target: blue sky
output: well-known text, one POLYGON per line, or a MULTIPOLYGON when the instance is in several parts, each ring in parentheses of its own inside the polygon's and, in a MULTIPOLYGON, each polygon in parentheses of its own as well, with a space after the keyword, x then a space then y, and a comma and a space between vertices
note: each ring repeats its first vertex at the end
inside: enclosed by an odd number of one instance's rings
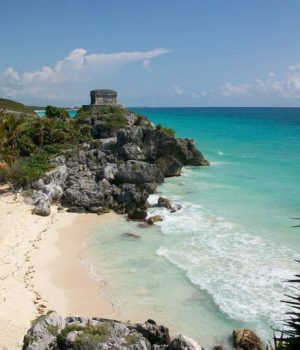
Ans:
POLYGON ((0 0, 0 96, 14 99, 30 104, 80 105, 89 102, 89 90, 97 88, 115 88, 119 94, 119 101, 128 106, 300 106, 300 100, 300 1, 251 0, 82 0, 0 0))

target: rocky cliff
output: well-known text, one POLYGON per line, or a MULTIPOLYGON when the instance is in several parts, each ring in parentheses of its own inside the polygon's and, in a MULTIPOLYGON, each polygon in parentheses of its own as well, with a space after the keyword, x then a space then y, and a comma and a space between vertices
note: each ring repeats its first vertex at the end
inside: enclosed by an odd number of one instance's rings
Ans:
POLYGON ((45 174, 33 184, 34 192, 30 200, 35 206, 34 213, 40 215, 49 215, 51 202, 56 201, 73 212, 86 212, 101 213, 111 209, 119 213, 127 213, 129 218, 142 220, 146 218, 147 202, 149 194, 154 193, 158 185, 164 182, 165 177, 180 175, 182 167, 186 165, 203 166, 210 164, 196 148, 192 140, 176 138, 161 127, 157 128, 145 118, 141 117, 122 109, 122 114, 119 110, 117 115, 109 115, 99 112, 84 116, 80 121, 80 127, 84 130, 88 129, 94 137, 93 141, 81 144, 71 156, 67 149, 62 155, 50 160, 54 168, 45 174))
POLYGON ((196 342, 189 338, 181 335, 171 340, 168 328, 157 324, 152 320, 142 323, 131 324, 118 321, 99 318, 68 317, 63 318, 55 312, 51 312, 46 315, 33 322, 32 326, 24 337, 23 350, 72 350, 94 350, 98 349, 123 350, 129 349, 134 350, 201 350, 201 348, 196 342))

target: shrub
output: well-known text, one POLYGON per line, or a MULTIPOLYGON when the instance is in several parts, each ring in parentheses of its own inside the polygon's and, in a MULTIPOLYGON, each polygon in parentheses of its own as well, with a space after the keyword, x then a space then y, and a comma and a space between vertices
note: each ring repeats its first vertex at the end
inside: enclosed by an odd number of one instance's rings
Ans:
POLYGON ((176 135, 175 131, 171 128, 161 127, 163 126, 159 124, 156 126, 156 130, 165 134, 171 137, 175 137, 176 135))
POLYGON ((66 110, 62 108, 57 107, 49 105, 48 105, 45 110, 45 117, 55 119, 60 119, 64 121, 68 120, 69 118, 69 116, 66 110))
POLYGON ((118 130, 118 129, 127 127, 127 121, 125 117, 125 115, 117 114, 113 114, 111 115, 103 121, 103 126, 108 129, 114 130, 118 130))
POLYGON ((50 169, 49 158, 46 153, 40 152, 30 157, 24 157, 20 158, 8 169, 7 174, 7 180, 11 182, 18 187, 27 187, 33 182, 40 178, 42 174, 43 174, 50 169))

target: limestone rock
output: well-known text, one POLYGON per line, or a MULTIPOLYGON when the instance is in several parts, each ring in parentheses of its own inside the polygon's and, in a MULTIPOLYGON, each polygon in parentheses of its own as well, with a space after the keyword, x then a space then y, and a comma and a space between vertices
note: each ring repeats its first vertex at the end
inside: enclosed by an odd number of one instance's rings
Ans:
POLYGON ((128 217, 130 220, 134 220, 143 221, 145 220, 147 216, 147 212, 146 211, 139 208, 134 208, 134 209, 127 211, 128 215, 128 217))
POLYGON ((153 182, 158 183, 162 183, 164 180, 163 174, 159 168, 156 165, 147 163, 148 162, 136 161, 130 160, 118 166, 118 172, 115 176, 117 183, 149 183, 153 182))
POLYGON ((261 344, 261 342, 258 336, 252 331, 248 329, 236 329, 238 330, 234 330, 232 335, 233 337, 233 344, 236 349, 243 350, 251 350, 258 349, 261 344))
POLYGON ((48 196, 44 193, 41 191, 34 191, 30 199, 29 198, 30 203, 35 205, 34 209, 33 210, 33 214, 35 214, 41 216, 49 216, 51 212, 50 202, 48 196))
POLYGON ((157 325, 156 323, 152 321, 153 322, 137 323, 130 327, 134 328, 146 338, 150 341, 151 344, 156 344, 160 345, 165 344, 169 344, 170 342, 170 337, 168 328, 161 325, 157 325))
POLYGON ((177 210, 181 209, 181 206, 178 204, 173 203, 172 201, 168 199, 163 197, 159 197, 157 205, 160 207, 163 207, 168 209, 172 212, 176 212, 177 210))
POLYGON ((101 167, 98 174, 100 179, 106 178, 108 181, 113 181, 115 180, 115 176, 118 172, 118 168, 116 164, 113 164, 109 163, 105 166, 101 167))
POLYGON ((183 335, 180 335, 178 336, 172 340, 171 344, 165 349, 169 350, 202 350, 202 349, 197 342, 194 341, 194 340, 183 335))
POLYGON ((58 166, 65 165, 66 161, 66 160, 65 156, 61 155, 63 156, 58 156, 51 159, 50 159, 49 163, 54 166, 58 166))
POLYGON ((127 160, 145 160, 145 157, 141 149, 137 144, 133 143, 126 143, 121 147, 119 152, 124 159, 127 160))
POLYGON ((143 128, 138 126, 134 126, 129 129, 120 129, 117 133, 116 138, 117 136, 117 143, 119 147, 122 147, 124 144, 133 143, 139 146, 142 146, 143 142, 143 128))
POLYGON ((183 165, 180 161, 173 157, 166 155, 168 156, 163 156, 158 159, 155 163, 162 171, 164 175, 164 176, 169 177, 176 176, 180 176, 183 165))
POLYGON ((152 216, 147 219, 147 223, 151 225, 152 225, 156 222, 162 221, 162 217, 159 215, 154 215, 156 216, 152 216))
POLYGON ((61 332, 65 325, 65 320, 55 312, 52 312, 34 321, 32 326, 27 333, 24 338, 23 345, 23 350, 46 350, 50 349, 52 344, 56 342, 57 335, 61 332))
POLYGON ((69 204, 73 206, 83 207, 89 210, 89 208, 101 206, 105 206, 106 201, 106 197, 112 194, 113 189, 109 182, 104 179, 97 183, 93 178, 87 177, 82 177, 81 179, 73 181, 69 188, 67 188, 65 192, 63 197, 64 203, 69 204))

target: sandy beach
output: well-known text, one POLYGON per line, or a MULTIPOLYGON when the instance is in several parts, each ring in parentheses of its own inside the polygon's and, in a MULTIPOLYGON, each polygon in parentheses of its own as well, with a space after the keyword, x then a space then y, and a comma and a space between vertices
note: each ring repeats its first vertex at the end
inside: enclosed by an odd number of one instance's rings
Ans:
POLYGON ((100 224, 105 220, 111 220, 115 214, 107 214, 102 216, 67 213, 63 211, 57 211, 57 207, 53 206, 51 216, 43 217, 32 215, 32 207, 24 203, 23 196, 5 192, 0 195, 0 325, 0 349, 7 349, 12 350, 21 348, 23 337, 30 325, 30 321, 49 310, 56 310, 64 316, 70 315, 95 316, 109 317, 113 312, 112 304, 100 293, 103 282, 92 278, 83 264, 80 257, 82 242, 93 226, 100 224))

